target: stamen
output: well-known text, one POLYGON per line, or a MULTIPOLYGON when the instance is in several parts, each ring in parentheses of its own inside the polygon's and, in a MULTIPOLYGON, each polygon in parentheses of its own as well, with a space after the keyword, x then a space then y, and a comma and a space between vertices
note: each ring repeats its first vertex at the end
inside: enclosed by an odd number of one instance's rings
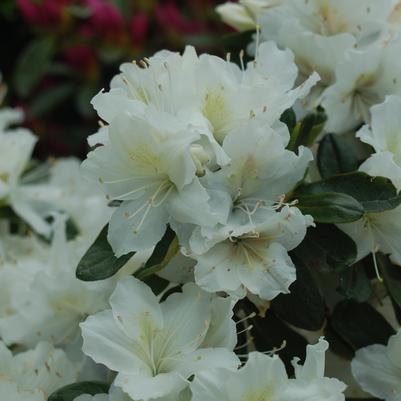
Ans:
POLYGON ((236 324, 237 325, 241 323, 247 321, 245 320, 251 319, 255 317, 256 317, 256 312, 253 312, 243 318, 237 321, 236 324))
POLYGON ((256 43, 255 58, 255 62, 257 61, 259 57, 259 53, 260 37, 260 32, 261 28, 259 24, 257 24, 256 27, 256 43))
POLYGON ((248 326, 244 329, 238 332, 237 331, 237 335, 239 335, 247 332, 253 329, 254 326, 252 325, 250 325, 248 326))
POLYGON ((242 49, 239 53, 240 62, 241 70, 243 71, 245 70, 244 63, 244 59, 243 61, 244 55, 244 50, 242 49))
POLYGON ((235 351, 245 348, 250 344, 251 344, 254 339, 251 335, 250 337, 245 343, 238 346, 234 348, 234 352, 235 351))

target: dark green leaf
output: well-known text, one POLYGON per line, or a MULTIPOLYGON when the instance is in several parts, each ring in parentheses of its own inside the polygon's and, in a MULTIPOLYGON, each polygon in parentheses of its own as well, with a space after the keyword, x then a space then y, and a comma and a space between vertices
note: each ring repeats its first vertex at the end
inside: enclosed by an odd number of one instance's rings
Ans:
POLYGON ((166 289, 169 284, 169 281, 160 277, 156 275, 152 275, 152 276, 146 278, 144 281, 152 290, 155 295, 159 295, 161 293, 166 289))
POLYGON ((340 174, 356 171, 360 165, 360 161, 357 153, 354 136, 349 138, 343 135, 327 134, 320 142, 317 155, 317 162, 320 173, 323 178, 328 178, 340 174))
POLYGON ((290 109, 285 110, 281 116, 280 119, 280 121, 287 125, 287 127, 290 133, 292 132, 295 127, 297 122, 296 119, 296 115, 292 108, 288 108, 290 109))
POLYGON ((350 196, 357 200, 362 205, 365 212, 379 212, 392 209, 401 204, 401 196, 397 194, 397 190, 388 178, 380 177, 372 177, 362 172, 356 172, 336 176, 297 188, 297 195, 316 195, 322 193, 331 192, 342 193, 350 196))
MULTIPOLYGON (((272 310, 268 310, 265 317, 256 316, 248 321, 252 326, 251 334, 254 340, 255 349, 262 352, 266 351, 270 351, 276 348, 280 349, 277 353, 285 364, 288 374, 292 375, 294 371, 291 362, 295 356, 304 361, 307 342, 302 336, 294 331, 286 324, 279 319, 272 310), (285 347, 281 348, 285 343, 285 347)), ((242 301, 241 303, 245 313, 256 312, 256 308, 248 301, 242 301)))
POLYGON ((108 393, 110 385, 106 383, 100 382, 88 381, 86 382, 81 382, 68 385, 54 392, 49 396, 48 401, 72 401, 79 396, 83 394, 88 394, 92 395, 108 393))
POLYGON ((142 280, 147 277, 159 271, 165 267, 171 259, 178 251, 178 241, 174 231, 168 226, 167 227, 166 231, 162 238, 156 245, 150 257, 142 268, 137 271, 134 275, 138 278, 142 280))
POLYGON ((330 224, 317 224, 316 227, 309 227, 307 234, 303 241, 294 251, 297 256, 310 268, 319 269, 330 267, 337 270, 342 270, 353 264, 357 255, 357 250, 356 245, 352 239, 342 231, 335 226, 330 224))
POLYGON ((323 192, 315 194, 306 194, 299 195, 298 193, 295 195, 298 200, 298 208, 305 214, 309 214, 314 218, 315 222, 326 223, 346 223, 358 220, 363 216, 364 210, 361 204, 351 196, 345 194, 333 192, 323 192))
POLYGON ((308 330, 318 330, 323 326, 325 318, 325 306, 324 301, 314 280, 310 272, 300 259, 293 256, 292 258, 296 267, 297 275, 296 281, 291 285, 289 294, 281 294, 274 299, 271 304, 271 308, 278 317, 296 327, 308 330))
POLYGON ((83 281, 93 281, 102 280, 111 277, 121 269, 135 253, 135 251, 117 258, 114 253, 107 239, 108 225, 106 225, 98 236, 95 241, 84 255, 80 261, 77 268, 76 273, 77 278, 83 281))
POLYGON ((339 279, 339 284, 338 291, 342 294, 349 299, 353 299, 359 302, 363 302, 368 301, 372 293, 372 288, 371 283, 367 275, 363 265, 358 263, 350 267, 340 274, 339 279))
POLYGON ((381 254, 377 254, 377 259, 380 267, 380 271, 383 277, 384 282, 391 297, 394 302, 401 308, 401 270, 399 266, 395 266, 391 263, 387 257, 381 254))
POLYGON ((18 59, 14 75, 14 85, 15 89, 20 96, 25 97, 29 95, 34 88, 36 86, 46 73, 49 66, 55 50, 55 39, 50 36, 46 36, 34 40, 25 48, 18 59))
POLYGON ((353 350, 357 350, 363 347, 374 344, 386 344, 389 337, 395 333, 392 327, 377 310, 367 303, 359 303, 353 300, 345 300, 337 304, 331 317, 331 325, 333 329, 353 350))
POLYGON ((34 100, 31 104, 29 111, 32 117, 39 117, 49 112, 54 108, 67 99, 76 91, 75 85, 72 83, 64 83, 50 88, 40 93, 34 100))
POLYGON ((287 149, 295 151, 302 145, 307 147, 312 145, 315 141, 316 137, 320 134, 323 128, 324 124, 326 120, 326 116, 324 112, 318 112, 309 114, 301 121, 290 131, 291 135, 290 141, 288 145, 287 144, 287 149))
POLYGON ((329 344, 330 350, 341 357, 347 360, 351 361, 355 353, 352 347, 343 340, 334 330, 331 325, 330 321, 329 319, 324 329, 324 335, 329 344))

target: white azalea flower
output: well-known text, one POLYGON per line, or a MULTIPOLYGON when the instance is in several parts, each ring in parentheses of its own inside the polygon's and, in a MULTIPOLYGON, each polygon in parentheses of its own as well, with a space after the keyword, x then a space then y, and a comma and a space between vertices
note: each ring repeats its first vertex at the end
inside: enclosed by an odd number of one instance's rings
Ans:
MULTIPOLYGON (((273 42, 263 44, 259 47, 254 61, 240 68, 235 64, 217 57, 205 54, 198 57, 193 47, 187 47, 183 55, 162 51, 147 61, 147 68, 141 68, 135 64, 122 64, 121 73, 112 80, 110 92, 98 94, 92 101, 101 118, 109 123, 124 110, 134 114, 142 114, 146 105, 151 105, 159 110, 175 115, 185 123, 195 125, 202 135, 203 148, 208 151, 210 163, 216 161, 221 166, 228 161, 216 142, 222 143, 226 134, 231 130, 258 116, 264 119, 267 125, 272 124, 278 119, 284 110, 292 106, 295 101, 306 96, 319 79, 314 73, 300 86, 293 89, 297 72, 292 53, 287 50, 279 50, 273 42)), ((104 142, 104 132, 96 137, 104 142)))
POLYGON ((9 401, 47 401, 47 396, 43 391, 36 389, 30 391, 18 389, 17 384, 14 382, 6 379, 0 378, 0 397, 9 401))
POLYGON ((230 1, 222 4, 216 7, 216 11, 220 16, 223 22, 239 31, 255 30, 257 23, 257 19, 260 13, 267 8, 274 7, 282 3, 284 0, 241 0, 237 3, 235 3, 230 1))
MULTIPOLYGON (((33 346, 43 339, 55 344, 59 344, 73 341, 79 333, 77 324, 89 315, 107 307, 107 299, 112 290, 112 282, 108 281, 88 283, 78 280, 75 276, 75 269, 86 248, 83 249, 73 242, 67 243, 64 232, 64 224, 59 224, 55 231, 55 237, 44 261, 36 262, 44 264, 35 273, 29 284, 29 288, 24 288, 14 294, 15 301, 11 303, 11 312, 0 318, 0 335, 6 344, 19 344, 27 346, 33 346)), ((29 264, 20 268, 29 270, 34 263, 35 254, 31 254, 29 264)), ((20 260, 21 264, 26 262, 20 260)))
POLYGON ((212 307, 214 297, 202 291, 193 284, 186 284, 183 288, 183 292, 170 295, 166 301, 159 304, 156 297, 147 285, 132 277, 127 277, 120 281, 110 299, 111 309, 90 316, 81 326, 84 340, 83 351, 97 362, 105 365, 118 373, 115 383, 134 399, 145 400, 176 394, 187 386, 189 377, 211 367, 221 367, 235 369, 239 361, 231 350, 223 347, 213 348, 202 348, 202 344, 207 337, 213 316, 212 307))
POLYGON ((281 5, 262 11, 259 16, 258 20, 262 30, 262 37, 266 40, 275 40, 281 47, 290 49, 294 52, 296 62, 302 76, 308 75, 313 71, 317 71, 321 78, 321 81, 308 98, 308 105, 312 108, 319 104, 320 94, 324 88, 334 83, 336 66, 343 58, 346 50, 358 47, 363 47, 375 40, 386 32, 387 21, 392 9, 392 0, 383 1, 379 2, 375 0, 357 0, 350 2, 346 0, 314 0, 310 1, 296 0, 284 0, 281 5))
MULTIPOLYGON (((372 118, 371 126, 363 126, 356 135, 364 142, 372 146, 376 152, 360 166, 360 170, 372 176, 383 176, 391 179, 397 190, 401 190, 401 121, 400 117, 401 103, 401 98, 396 96, 390 96, 381 104, 371 108, 372 118)), ((378 213, 368 213, 360 220, 354 223, 340 225, 340 228, 353 238, 357 246, 359 260, 372 252, 380 251, 389 255, 393 263, 401 266, 401 243, 399 239, 401 232, 401 205, 394 209, 378 213)))
POLYGON ((384 176, 390 178, 396 187, 401 191, 401 97, 395 96, 387 96, 384 102, 371 108, 371 112, 372 118, 370 128, 367 124, 358 131, 357 136, 364 142, 374 147, 375 153, 361 166, 361 170, 371 175, 384 176))
POLYGON ((57 208, 67 213, 79 230, 80 240, 85 239, 88 244, 92 243, 97 235, 109 220, 113 209, 107 206, 107 202, 101 190, 93 183, 83 179, 80 169, 80 162, 74 158, 58 159, 51 168, 49 185, 54 192, 50 199, 53 205, 57 208))
POLYGON ((197 260, 195 271, 195 282, 207 291, 229 291, 241 297, 245 296, 246 290, 265 299, 272 299, 282 292, 288 292, 288 287, 295 279, 295 269, 287 252, 295 247, 303 240, 307 229, 313 222, 310 216, 305 216, 295 207, 279 203, 282 198, 302 179, 312 155, 308 149, 300 148, 299 155, 285 149, 289 139, 288 129, 277 132, 262 126, 256 121, 228 135, 223 144, 223 148, 232 161, 216 173, 204 176, 209 186, 226 190, 230 195, 234 207, 226 224, 210 228, 202 227, 195 228, 188 242, 187 255, 197 260))
POLYGON ((345 53, 344 60, 337 65, 336 72, 336 83, 326 90, 322 96, 322 104, 328 116, 326 127, 327 131, 342 132, 356 127, 363 122, 368 123, 370 119, 370 107, 383 101, 386 95, 395 94, 401 94, 401 77, 399 60, 394 55, 401 51, 400 42, 392 42, 383 46, 376 45, 362 50, 351 50, 345 53))
POLYGON ((0 246, 0 318, 15 314, 22 302, 23 294, 28 291, 37 273, 42 270, 48 258, 48 247, 42 243, 34 236, 21 237, 17 235, 12 235, 5 233, 1 235, 0 246))
POLYGON ((0 206, 10 205, 15 213, 28 223, 34 230, 41 234, 46 235, 50 234, 50 226, 45 220, 42 212, 46 204, 36 198, 38 188, 34 185, 24 185, 21 181, 22 174, 27 167, 30 158, 37 139, 30 131, 21 128, 17 129, 0 132, 0 206))
MULTIPOLYGON (((73 401, 134 401, 130 396, 123 392, 121 388, 115 386, 111 386, 109 394, 99 394, 92 396, 87 394, 81 395, 74 399, 73 401)), ((181 393, 159 398, 152 400, 157 401, 190 401, 190 394, 189 390, 185 390, 181 392, 181 393)))
POLYGON ((220 369, 201 372, 191 384, 192 395, 192 401, 244 401, 248 400, 269 401, 302 401, 306 400, 333 401, 341 401, 345 399, 343 393, 345 385, 337 380, 325 378, 323 374, 324 364, 324 351, 327 345, 323 339, 319 344, 309 347, 304 367, 298 369, 296 379, 289 379, 283 363, 277 355, 269 356, 256 352, 251 352, 245 366, 235 373, 220 369))
POLYGON ((1 341, 0 344, 0 396, 5 400, 9 400, 8 394, 2 392, 6 388, 15 393, 26 391, 34 399, 34 394, 41 401, 40 395, 43 394, 43 399, 47 399, 47 396, 60 387, 71 383, 75 381, 77 377, 77 371, 74 365, 70 361, 62 350, 53 348, 53 346, 45 342, 40 342, 35 349, 20 353, 13 356, 1 341))
POLYGON ((351 365, 353 375, 361 388, 374 396, 387 401, 401 401, 401 329, 397 334, 391 337, 388 342, 387 346, 377 344, 368 346, 357 351, 351 365))
POLYGON ((109 141, 89 154, 83 166, 87 175, 100 182, 109 199, 123 201, 114 213, 110 222, 108 238, 117 256, 130 252, 149 249, 161 239, 171 215, 178 221, 196 224, 214 225, 219 221, 223 222, 219 216, 214 214, 208 205, 209 196, 196 175, 197 168, 191 154, 191 143, 200 138, 197 134, 184 126, 171 116, 159 112, 148 113, 142 118, 133 116, 123 115, 114 120, 109 131, 109 141))

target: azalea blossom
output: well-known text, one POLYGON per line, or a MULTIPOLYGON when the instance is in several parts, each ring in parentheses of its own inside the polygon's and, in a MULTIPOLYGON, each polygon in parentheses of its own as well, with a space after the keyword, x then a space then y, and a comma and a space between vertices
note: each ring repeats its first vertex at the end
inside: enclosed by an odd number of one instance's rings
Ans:
POLYGON ((192 401, 237 401, 241 400, 280 401, 302 401, 306 399, 315 399, 321 401, 341 401, 345 399, 343 392, 346 386, 338 380, 324 377, 324 353, 329 346, 326 341, 320 340, 318 344, 308 347, 306 360, 303 366, 298 366, 295 360, 296 379, 289 379, 283 363, 277 355, 270 356, 257 352, 251 352, 246 365, 234 373, 223 369, 206 371, 197 375, 191 385, 192 401))
POLYGON ((276 6, 282 3, 282 0, 241 0, 237 3, 229 1, 216 7, 216 11, 224 22, 239 31, 244 31, 251 30, 256 28, 258 15, 265 9, 276 6))
MULTIPOLYGON (((319 79, 317 74, 308 75, 300 86, 294 88, 297 70, 290 50, 279 50, 274 42, 266 42, 259 47, 254 61, 240 67, 228 60, 206 54, 197 57, 194 47, 188 46, 182 55, 166 51, 160 52, 139 64, 127 63, 120 65, 121 73, 112 79, 110 92, 100 93, 91 100, 100 117, 108 123, 124 111, 141 116, 148 105, 177 117, 186 125, 196 126, 202 136, 201 143, 209 156, 209 165, 215 162, 221 166, 228 161, 219 146, 228 132, 257 117, 263 118, 266 125, 274 124, 285 110, 293 105, 296 100, 306 96, 319 79)), ((90 139, 91 144, 108 140, 104 128, 95 137, 90 139)))
POLYGON ((401 400, 401 329, 394 335, 388 341, 387 346, 377 344, 368 346, 357 350, 351 365, 353 375, 361 388, 374 396, 387 401, 397 401, 401 400))
MULTIPOLYGON (((200 371, 214 367, 222 367, 235 370, 239 362, 232 350, 233 343, 225 344, 219 341, 225 341, 224 337, 216 336, 218 331, 212 322, 215 312, 212 312, 214 296, 207 294, 191 283, 184 285, 183 292, 170 295, 167 300, 159 304, 157 298, 145 284, 132 277, 126 277, 119 282, 110 299, 111 308, 91 316, 81 325, 84 342, 83 351, 97 362, 105 365, 118 373, 114 383, 134 399, 145 400, 176 394, 189 385, 188 378, 193 374, 197 375, 200 371), (202 347, 205 340, 210 348, 202 347), (209 330, 215 331, 210 335, 209 330)), ((225 321, 233 332, 230 337, 235 336, 235 328, 229 321, 225 321)))
POLYGON ((399 60, 395 56, 401 49, 401 42, 397 41, 383 44, 375 44, 366 49, 352 50, 346 52, 343 60, 336 66, 336 82, 322 94, 322 104, 328 116, 326 127, 327 131, 342 132, 355 128, 360 124, 370 122, 370 107, 383 102, 386 95, 401 94, 401 77, 399 60))
POLYGON ((110 281, 92 283, 88 283, 78 280, 75 276, 75 269, 87 246, 83 250, 79 243, 72 242, 68 243, 65 237, 65 225, 59 220, 51 247, 46 250, 45 256, 38 254, 39 260, 35 263, 35 253, 30 254, 26 261, 21 260, 19 269, 26 270, 31 277, 27 285, 20 284, 20 291, 14 293, 10 300, 9 312, 0 318, 0 335, 6 344, 18 344, 28 346, 35 346, 39 341, 44 340, 57 344, 73 342, 79 333, 78 324, 88 315, 103 309, 107 306, 108 297, 114 287, 110 281), (31 273, 29 269, 37 270, 31 273))
MULTIPOLYGON (((210 228, 204 227, 195 228, 189 239, 185 253, 197 261, 195 268, 195 282, 207 291, 228 291, 242 297, 246 294, 246 290, 265 299, 272 299, 282 292, 288 292, 288 287, 295 279, 295 269, 287 252, 296 247, 305 236, 307 227, 313 224, 311 216, 304 216, 295 206, 282 203, 286 193, 293 189, 298 181, 302 179, 312 155, 308 149, 300 148, 298 155, 285 149, 290 137, 285 127, 280 131, 270 130, 255 121, 228 135, 223 144, 223 148, 232 161, 216 173, 203 177, 209 187, 225 189, 231 198, 232 207, 226 224, 210 228)), ((181 231, 179 225, 177 231, 181 231)))
POLYGON ((89 154, 83 166, 87 175, 99 182, 106 192, 108 200, 123 201, 111 217, 108 238, 117 256, 133 251, 145 250, 156 244, 164 234, 166 225, 172 215, 176 220, 198 224, 213 225, 222 220, 220 216, 214 214, 208 205, 209 196, 197 178, 197 165, 191 153, 191 144, 200 138, 197 132, 186 127, 173 117, 164 113, 149 110, 143 118, 127 114, 123 114, 114 120, 109 130, 109 141, 89 154))
MULTIPOLYGON (((41 200, 36 199, 35 194, 38 190, 38 187, 31 185, 24 185, 21 181, 21 177, 27 166, 37 139, 31 132, 25 129, 20 128, 12 130, 0 130, 0 205, 5 206, 11 206, 15 213, 28 223, 37 232, 44 235, 49 235, 50 231, 50 225, 45 221, 45 217, 41 211, 47 206, 41 200)), ((6 126, 11 122, 10 119, 16 116, 6 116, 5 121, 6 126)))
MULTIPOLYGON (((344 0, 314 0, 310 1, 298 0, 283 0, 278 6, 264 9, 258 14, 257 23, 261 26, 262 40, 274 40, 281 48, 289 48, 294 52, 301 79, 315 71, 320 75, 321 80, 302 105, 312 109, 321 103, 321 95, 323 90, 336 82, 341 85, 341 77, 336 76, 337 65, 342 62, 347 51, 351 49, 365 49, 376 41, 383 41, 388 39, 388 20, 393 8, 393 0, 388 0, 379 2, 375 0, 358 0, 351 2, 344 0)), ((334 117, 329 114, 329 118, 334 117)))
POLYGON ((52 345, 46 342, 40 342, 34 349, 14 355, 0 341, 0 357, 1 361, 0 368, 0 395, 2 399, 13 400, 18 401, 22 399, 33 400, 46 400, 49 395, 58 388, 71 383, 77 379, 77 370, 62 350, 53 348, 52 345))
MULTIPOLYGON (((360 170, 372 176, 383 176, 391 179, 397 190, 401 190, 401 121, 400 117, 401 103, 401 98, 396 96, 390 96, 382 103, 371 108, 372 118, 371 126, 366 125, 359 130, 357 135, 361 140, 374 148, 375 153, 371 156, 360 166, 360 170)), ((376 213, 368 213, 360 220, 354 223, 343 224, 339 227, 353 238, 357 246, 359 260, 369 254, 379 251, 390 255, 391 262, 401 266, 401 243, 399 239, 401 232, 401 205, 394 209, 376 213)))

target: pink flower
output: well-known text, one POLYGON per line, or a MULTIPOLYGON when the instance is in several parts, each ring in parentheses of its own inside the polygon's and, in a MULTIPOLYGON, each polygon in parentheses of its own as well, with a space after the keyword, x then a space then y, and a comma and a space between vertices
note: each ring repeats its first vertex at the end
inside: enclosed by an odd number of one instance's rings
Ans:
POLYGON ((123 31, 124 25, 124 20, 119 10, 112 4, 106 0, 85 0, 86 5, 90 8, 91 12, 91 16, 89 22, 94 32, 104 38, 111 39, 120 36, 123 31))
POLYGON ((168 2, 164 4, 158 4, 155 10, 155 16, 160 25, 166 30, 185 34, 194 34, 199 33, 202 29, 201 25, 198 22, 186 20, 176 4, 172 2, 168 2))
POLYGON ((44 27, 56 27, 62 21, 64 14, 65 9, 73 0, 17 0, 17 4, 25 20, 32 24, 37 25, 44 27))
POLYGON ((148 32, 149 26, 149 19, 147 15, 143 12, 139 12, 133 16, 129 22, 129 29, 134 45, 138 47, 142 45, 146 38, 148 32))
POLYGON ((84 44, 78 44, 72 47, 71 47, 64 51, 64 57, 67 63, 71 66, 77 71, 86 75, 90 75, 96 71, 97 64, 97 60, 96 55, 94 50, 88 46, 84 44))

